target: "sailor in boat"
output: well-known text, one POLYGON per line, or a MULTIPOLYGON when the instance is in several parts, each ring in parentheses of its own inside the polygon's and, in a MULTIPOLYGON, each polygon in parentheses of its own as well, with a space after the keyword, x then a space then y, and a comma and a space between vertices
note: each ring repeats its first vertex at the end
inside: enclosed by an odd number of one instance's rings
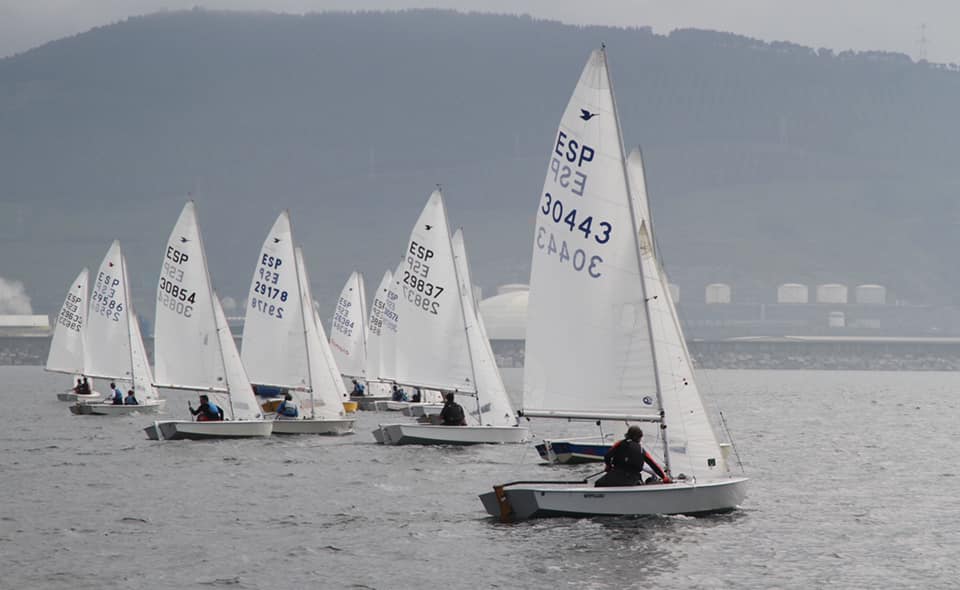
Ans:
POLYGON ((78 378, 78 383, 76 389, 76 393, 80 395, 91 395, 91 390, 87 378, 83 375, 82 380, 78 378))
POLYGON ((637 424, 628 428, 624 439, 614 444, 604 457, 607 473, 594 484, 598 487, 625 486, 641 485, 643 481, 643 474, 644 466, 648 465, 663 483, 671 483, 671 479, 642 446, 640 442, 643 435, 642 429, 637 424))
POLYGON ((123 400, 124 405, 139 405, 139 403, 135 396, 135 393, 133 389, 129 389, 127 395, 123 400))
POLYGON ((197 421, 222 421, 224 418, 223 410, 214 403, 210 401, 208 395, 202 394, 199 396, 200 402, 200 406, 194 409, 188 400, 188 407, 193 416, 195 416, 197 421))
POLYGON ((441 424, 447 426, 466 426, 465 413, 463 407, 456 403, 454 393, 447 393, 445 402, 440 414, 441 424))
POLYGON ((422 393, 420 388, 415 386, 414 391, 414 392, 412 396, 411 401, 415 403, 420 403, 422 400, 422 393))
POLYGON ((352 379, 353 389, 350 394, 352 396, 365 396, 365 388, 363 384, 359 383, 357 379, 352 379))
POLYGON ((290 393, 286 393, 283 400, 276 409, 276 419, 296 419, 299 415, 299 411, 290 393))
POLYGON ((75 394, 82 395, 84 390, 82 379, 78 378, 76 386, 72 389, 75 394))
POLYGON ((112 391, 111 400, 113 405, 124 405, 124 397, 122 391, 118 388, 114 382, 110 382, 111 393, 112 391))
POLYGON ((392 401, 407 401, 407 396, 405 391, 401 388, 398 385, 394 384, 392 390, 392 395, 391 397, 392 401))

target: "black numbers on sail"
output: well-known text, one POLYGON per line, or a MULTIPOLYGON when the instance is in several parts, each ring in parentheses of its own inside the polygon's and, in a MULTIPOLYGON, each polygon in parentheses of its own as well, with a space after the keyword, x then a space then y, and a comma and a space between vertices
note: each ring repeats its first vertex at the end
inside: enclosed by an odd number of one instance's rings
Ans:
POLYGON ((434 315, 438 315, 439 303, 432 300, 406 285, 403 285, 403 289, 406 299, 416 307, 434 315))
POLYGON ((251 308, 252 308, 271 317, 274 317, 279 319, 283 319, 284 308, 265 300, 255 297, 251 297, 251 308))
POLYGON ((556 238, 553 233, 541 226, 538 228, 535 242, 538 249, 545 252, 549 256, 557 256, 561 263, 570 264, 574 270, 580 272, 585 271, 591 278, 599 278, 601 274, 600 266, 603 262, 603 258, 597 255, 589 256, 583 249, 577 248, 571 249, 565 240, 556 238))
POLYGON ((443 286, 435 285, 417 277, 409 271, 404 271, 404 277, 402 282, 409 287, 418 291, 429 297, 438 298, 444 290, 443 286))
POLYGON ((596 243, 604 244, 609 241, 613 226, 608 221, 599 221, 595 222, 593 216, 578 217, 578 210, 574 208, 565 211, 563 203, 560 199, 554 198, 548 191, 544 196, 544 201, 539 211, 556 224, 566 226, 570 232, 582 232, 585 239, 590 239, 591 235, 596 243))
POLYGON ((259 281, 256 281, 253 289, 254 292, 272 299, 279 299, 283 302, 286 302, 288 298, 288 292, 259 281))
POLYGON ((196 302, 196 293, 183 288, 161 276, 159 290, 170 295, 171 298, 181 301, 193 304, 196 302))

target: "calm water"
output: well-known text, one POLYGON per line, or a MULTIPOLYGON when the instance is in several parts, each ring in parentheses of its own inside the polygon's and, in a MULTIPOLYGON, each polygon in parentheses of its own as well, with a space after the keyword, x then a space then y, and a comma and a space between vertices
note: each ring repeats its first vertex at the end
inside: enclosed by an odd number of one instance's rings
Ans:
MULTIPOLYGON (((812 588, 952 588, 960 581, 960 481, 956 462, 960 373, 784 372, 706 371, 702 386, 723 409, 752 484, 746 504, 736 513, 712 518, 556 519, 502 526, 486 517, 476 495, 498 482, 531 477, 566 478, 576 469, 540 466, 533 448, 519 446, 451 448, 377 446, 369 432, 378 421, 394 421, 394 415, 362 413, 356 435, 340 438, 304 437, 224 442, 150 442, 141 431, 148 417, 111 418, 73 415, 54 395, 68 380, 32 367, 1 367, 3 413, 0 424, 0 588, 182 588, 218 586, 233 588, 812 588)), ((187 393, 168 395, 169 416, 186 417, 187 393)), ((533 424, 535 432, 548 433, 558 427, 533 424)))

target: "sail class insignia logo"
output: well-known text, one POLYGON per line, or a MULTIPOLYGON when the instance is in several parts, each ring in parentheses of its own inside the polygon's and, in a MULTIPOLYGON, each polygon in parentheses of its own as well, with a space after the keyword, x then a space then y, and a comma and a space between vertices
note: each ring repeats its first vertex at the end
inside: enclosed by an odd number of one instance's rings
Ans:
POLYGON ((276 237, 273 238, 273 243, 276 244, 280 242, 281 241, 280 238, 276 237))
POLYGON ((185 237, 181 236, 180 238, 180 242, 183 243, 187 243, 189 240, 185 237))
POLYGON ((425 227, 426 231, 430 231, 431 230, 433 226, 429 224, 425 224, 425 227))
POLYGON ((581 108, 580 113, 581 111, 580 118, 585 121, 588 121, 599 114, 597 113, 592 113, 586 109, 581 108))

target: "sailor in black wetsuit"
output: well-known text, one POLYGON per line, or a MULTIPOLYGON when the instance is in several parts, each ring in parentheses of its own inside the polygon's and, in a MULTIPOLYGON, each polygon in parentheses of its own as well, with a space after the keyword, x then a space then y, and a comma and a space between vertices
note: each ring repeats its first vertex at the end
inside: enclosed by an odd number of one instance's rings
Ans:
POLYGON ((649 465, 664 483, 671 483, 670 479, 660 466, 656 462, 641 446, 640 442, 643 435, 642 429, 635 425, 629 428, 624 439, 614 444, 603 458, 608 472, 594 484, 598 487, 625 486, 641 485, 643 483, 642 476, 644 464, 649 465))

